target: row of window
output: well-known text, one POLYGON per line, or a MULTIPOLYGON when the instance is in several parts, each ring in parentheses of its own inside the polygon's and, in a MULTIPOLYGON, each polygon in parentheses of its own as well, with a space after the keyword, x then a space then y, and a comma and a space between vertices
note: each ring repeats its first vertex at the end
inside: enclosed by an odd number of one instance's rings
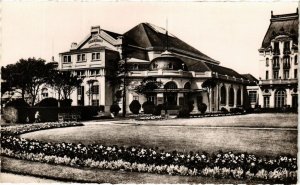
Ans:
MULTIPOLYGON (((283 74, 283 76, 284 74, 283 79, 289 79, 290 77, 290 73, 289 71, 291 70, 287 69, 285 69, 283 74)), ((279 70, 273 70, 273 79, 280 79, 279 72, 279 70)), ((298 78, 298 70, 296 69, 294 69, 294 78, 298 78)), ((269 78, 269 72, 267 69, 266 74, 266 78, 264 79, 268 80, 269 78)))
MULTIPOLYGON (((89 71, 86 70, 77 70, 76 73, 77 76, 86 76, 86 73, 89 71)), ((92 69, 90 70, 89 70, 91 76, 95 75, 99 75, 100 73, 100 69, 92 69)))
MULTIPOLYGON (((286 92, 284 90, 280 90, 276 92, 275 93, 275 98, 274 96, 275 104, 275 108, 280 108, 286 105, 286 92)), ((266 108, 270 108, 270 96, 264 96, 263 99, 263 107, 266 108)), ((298 97, 297 95, 293 95, 292 98, 292 107, 298 107, 298 97)))
MULTIPOLYGON (((285 66, 289 66, 290 64, 290 60, 292 60, 292 56, 291 58, 287 56, 283 58, 283 65, 285 66)), ((280 67, 279 58, 278 56, 277 56, 273 58, 273 67, 280 67)), ((297 65, 298 63, 298 59, 296 54, 294 57, 294 65, 297 65)), ((266 58, 266 67, 270 66, 269 65, 269 63, 270 59, 268 58, 266 58)))
MULTIPOLYGON (((285 53, 289 53, 290 51, 290 43, 291 42, 288 41, 284 42, 283 52, 285 53)), ((279 42, 274 42, 274 46, 273 51, 275 55, 279 55, 280 53, 279 42)))
MULTIPOLYGON (((99 94, 99 85, 92 85, 91 88, 90 92, 92 93, 90 94, 95 94, 95 95, 99 94)), ((84 86, 81 86, 77 88, 77 95, 79 96, 83 96, 85 92, 84 91, 84 86)), ((89 94, 89 91, 88 92, 89 94)))
MULTIPOLYGON (((77 62, 85 62, 86 60, 86 55, 88 54, 77 54, 77 62)), ((71 57, 71 55, 67 55, 63 56, 63 62, 66 63, 70 63, 72 62, 71 57)), ((92 53, 92 61, 95 60, 100 60, 100 52, 95 52, 97 53, 92 53)))

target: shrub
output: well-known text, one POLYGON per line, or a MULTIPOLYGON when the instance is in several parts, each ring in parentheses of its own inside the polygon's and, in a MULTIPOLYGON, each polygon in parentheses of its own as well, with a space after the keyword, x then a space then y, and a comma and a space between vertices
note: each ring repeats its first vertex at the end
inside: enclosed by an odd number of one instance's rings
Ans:
POLYGON ((190 112, 189 107, 183 106, 180 110, 178 114, 178 117, 181 118, 188 118, 190 116, 190 112))
POLYGON ((228 113, 229 111, 224 107, 222 107, 221 110, 222 113, 228 113))
POLYGON ((5 107, 10 107, 8 106, 15 107, 30 107, 30 105, 22 99, 15 99, 17 100, 13 100, 7 103, 5 107))
POLYGON ((35 105, 35 106, 42 107, 58 107, 58 100, 54 98, 46 98, 40 101, 40 102, 35 105))
POLYGON ((144 102, 142 106, 145 114, 153 114, 154 112, 155 107, 154 103, 150 101, 145 101, 147 102, 144 102))
POLYGON ((141 108, 141 105, 138 100, 133 100, 130 104, 129 106, 130 110, 133 114, 138 114, 141 108))
POLYGON ((205 113, 207 109, 207 105, 205 103, 202 103, 198 104, 198 109, 203 115, 205 113))
POLYGON ((188 107, 189 113, 193 111, 194 107, 193 103, 194 105, 194 102, 193 101, 189 101, 188 103, 188 107))
POLYGON ((70 99, 63 99, 65 100, 60 100, 60 107, 71 107, 72 101, 74 100, 70 99))
POLYGON ((161 115, 161 112, 163 108, 163 104, 158 104, 160 105, 155 106, 153 114, 157 116, 161 115))
POLYGON ((112 106, 111 104, 110 111, 110 112, 114 114, 116 117, 121 109, 118 104, 113 104, 112 106))

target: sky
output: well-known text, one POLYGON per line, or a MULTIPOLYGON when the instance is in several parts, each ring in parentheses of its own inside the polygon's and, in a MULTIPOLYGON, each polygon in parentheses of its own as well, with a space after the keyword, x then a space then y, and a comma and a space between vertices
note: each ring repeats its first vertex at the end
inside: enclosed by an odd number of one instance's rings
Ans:
POLYGON ((142 22, 148 22, 161 27, 166 27, 166 21, 168 18, 168 28, 169 32, 197 49, 203 53, 220 62, 222 66, 231 68, 242 74, 246 73, 250 73, 258 78, 258 71, 259 63, 258 52, 270 22, 271 12, 273 9, 274 14, 295 13, 298 6, 297 1, 281 2, 174 2, 131 2, 125 1, 107 2, 91 1, 81 2, 77 1, 67 2, 58 1, 30 2, 24 2, 16 1, 14 2, 2 2, 2 11, 1 24, 2 30, 1 41, 1 67, 10 64, 15 63, 21 58, 35 57, 44 59, 50 62, 52 55, 58 62, 58 54, 69 50, 72 42, 81 42, 90 32, 91 26, 99 25, 101 28, 122 34, 142 22))

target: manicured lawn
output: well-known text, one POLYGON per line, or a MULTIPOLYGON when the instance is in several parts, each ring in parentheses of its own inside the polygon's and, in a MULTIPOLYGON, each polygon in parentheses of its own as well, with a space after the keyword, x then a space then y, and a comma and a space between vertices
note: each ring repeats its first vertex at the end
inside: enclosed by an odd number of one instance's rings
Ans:
POLYGON ((251 114, 253 115, 233 116, 213 118, 176 119, 160 121, 150 121, 139 124, 135 121, 125 121, 133 124, 126 124, 120 121, 109 124, 111 121, 99 123, 91 122, 86 123, 83 127, 62 128, 39 131, 21 135, 21 137, 46 141, 57 142, 69 142, 89 144, 94 143, 107 145, 156 147, 169 151, 175 150, 184 152, 193 151, 205 151, 211 153, 219 151, 217 150, 239 152, 246 152, 261 155, 277 156, 283 154, 290 154, 296 157, 297 151, 297 114, 263 114, 251 114), (202 126, 221 126, 232 127, 230 128, 204 127, 202 126), (281 128, 272 128, 265 129, 261 127, 283 127, 281 128), (252 127, 260 127, 259 130, 252 127))

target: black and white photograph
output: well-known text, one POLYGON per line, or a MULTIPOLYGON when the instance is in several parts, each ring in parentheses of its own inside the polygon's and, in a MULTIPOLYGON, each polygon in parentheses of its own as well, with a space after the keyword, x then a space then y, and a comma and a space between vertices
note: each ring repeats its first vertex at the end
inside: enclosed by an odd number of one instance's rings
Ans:
POLYGON ((298 1, 105 1, 87 1, 1 1, 0 7, 1 115, 1 162, 0 183, 58 183, 133 184, 297 184, 298 122, 298 56, 299 18, 298 1))

